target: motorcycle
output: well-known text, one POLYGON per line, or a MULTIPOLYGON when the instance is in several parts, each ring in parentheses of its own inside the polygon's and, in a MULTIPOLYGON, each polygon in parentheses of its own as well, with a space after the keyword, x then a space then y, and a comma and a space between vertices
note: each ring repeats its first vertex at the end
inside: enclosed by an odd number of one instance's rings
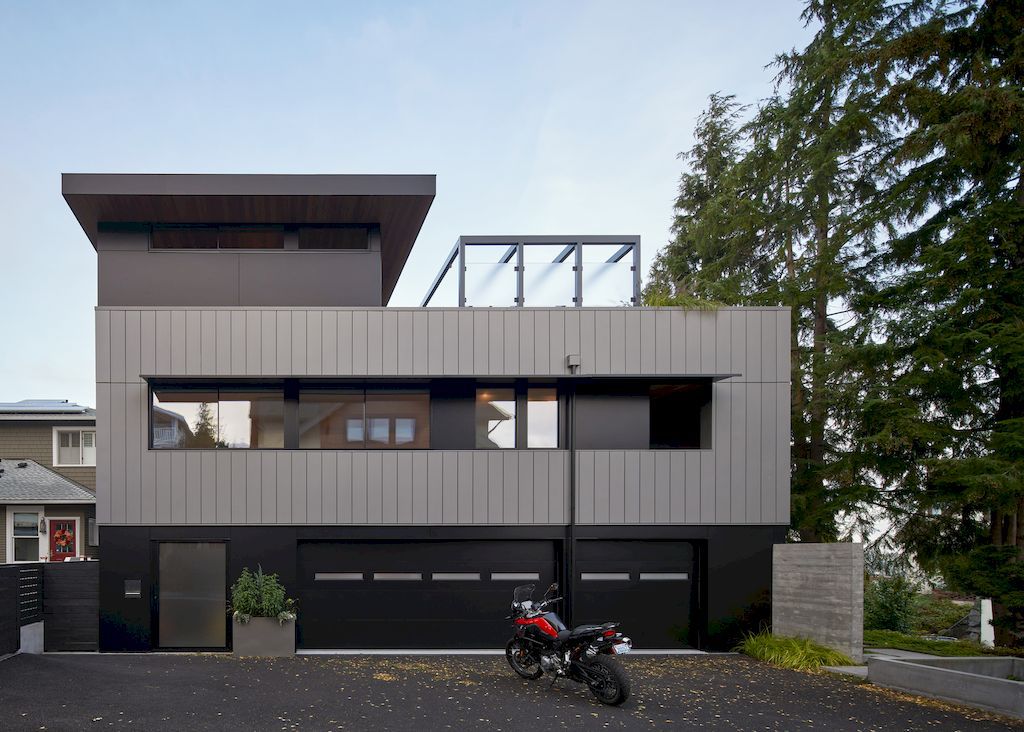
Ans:
POLYGON ((586 684, 601 703, 614 706, 623 704, 630 696, 630 682, 622 666, 614 657, 631 651, 632 641, 618 630, 619 623, 610 622, 599 625, 587 624, 568 629, 556 613, 548 609, 563 598, 557 596, 558 584, 551 584, 540 603, 533 602, 534 584, 518 586, 514 590, 511 615, 505 619, 512 620, 513 635, 506 645, 506 659, 514 671, 524 679, 535 680, 547 673, 553 675, 552 686, 560 677, 586 684))

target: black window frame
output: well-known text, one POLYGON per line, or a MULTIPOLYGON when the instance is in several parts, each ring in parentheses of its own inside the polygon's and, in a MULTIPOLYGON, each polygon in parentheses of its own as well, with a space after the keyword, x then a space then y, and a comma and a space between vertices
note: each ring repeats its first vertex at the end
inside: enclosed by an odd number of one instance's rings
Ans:
POLYGON ((474 423, 477 404, 477 395, 479 391, 489 389, 512 389, 515 395, 516 415, 515 444, 510 448, 476 446, 474 437, 474 449, 486 451, 521 450, 564 450, 566 442, 565 408, 566 396, 565 387, 559 381, 551 380, 513 379, 515 380, 478 380, 474 382, 473 398, 474 404, 474 423), (556 394, 557 414, 557 435, 555 447, 528 447, 528 393, 530 389, 554 389, 556 394))
POLYGON ((380 225, 369 223, 306 223, 302 224, 266 223, 169 223, 148 224, 141 228, 149 233, 148 250, 155 252, 275 252, 287 251, 354 253, 373 251, 378 248, 374 243, 379 237, 380 225), (261 232, 276 233, 280 235, 280 246, 262 247, 226 246, 221 242, 230 233, 261 232), (303 234, 315 236, 335 231, 342 232, 362 232, 358 239, 362 246, 303 246, 303 234), (155 246, 155 235, 159 232, 184 233, 193 232, 213 238, 214 246, 155 246))
POLYGON ((289 413, 287 380, 235 381, 227 381, 198 379, 196 380, 182 380, 149 382, 147 393, 148 398, 147 419, 147 435, 146 439, 147 449, 159 452, 170 452, 187 450, 208 451, 233 451, 244 452, 252 450, 288 450, 288 433, 289 419, 293 417, 289 413), (218 406, 220 401, 220 394, 222 390, 227 393, 234 392, 269 390, 278 390, 282 392, 284 438, 281 447, 208 447, 155 447, 153 438, 154 422, 153 414, 154 402, 154 391, 175 390, 185 392, 216 392, 218 406))
POLYGON ((416 448, 392 446, 380 447, 344 448, 303 448, 299 446, 299 411, 300 397, 303 390, 345 391, 362 394, 364 398, 368 394, 421 394, 427 397, 428 415, 431 414, 433 395, 430 381, 383 382, 346 380, 329 382, 294 378, 274 379, 160 379, 149 380, 147 392, 148 399, 146 444, 148 450, 163 452, 190 450, 204 451, 293 450, 339 450, 366 450, 393 451, 431 449, 431 419, 427 420, 428 448, 416 448), (221 391, 257 391, 263 389, 281 390, 283 406, 283 443, 281 447, 255 447, 241 448, 219 447, 155 447, 153 438, 154 420, 153 416, 154 392, 169 390, 218 393, 218 400, 221 391))
MULTIPOLYGON (((652 451, 667 450, 711 450, 714 445, 714 388, 712 382, 701 380, 690 380, 670 381, 651 380, 647 386, 648 396, 649 428, 648 449, 652 451), (693 421, 682 430, 678 425, 673 436, 677 438, 687 430, 692 430, 696 437, 696 445, 671 444, 664 444, 668 441, 658 439, 666 435, 659 426, 665 417, 655 412, 655 390, 660 389, 686 387, 692 390, 690 410, 674 411, 675 421, 679 422, 679 415, 684 414, 693 421), (707 424, 705 425, 705 410, 709 410, 707 414, 707 424)), ((668 398, 674 401, 681 400, 678 396, 668 398)))

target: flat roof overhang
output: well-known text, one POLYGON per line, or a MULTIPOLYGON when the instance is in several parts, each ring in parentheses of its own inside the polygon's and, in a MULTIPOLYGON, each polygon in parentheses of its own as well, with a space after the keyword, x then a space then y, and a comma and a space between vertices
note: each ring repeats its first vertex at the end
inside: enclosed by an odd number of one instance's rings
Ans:
POLYGON ((382 301, 387 304, 435 196, 436 175, 146 174, 113 174, 67 173, 62 174, 62 194, 95 249, 99 223, 203 223, 242 224, 249 223, 298 224, 379 224, 381 229, 382 301))

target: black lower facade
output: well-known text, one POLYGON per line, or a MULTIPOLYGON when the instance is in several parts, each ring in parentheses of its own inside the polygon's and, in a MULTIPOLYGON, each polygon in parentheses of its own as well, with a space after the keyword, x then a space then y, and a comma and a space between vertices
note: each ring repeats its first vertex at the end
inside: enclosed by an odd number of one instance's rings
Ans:
POLYGON ((384 527, 235 526, 139 527, 105 526, 101 527, 100 598, 100 650, 109 651, 231 649, 231 625, 226 606, 230 585, 245 567, 277 573, 290 595, 298 599, 297 645, 298 649, 417 648, 490 648, 503 646, 509 634, 506 617, 514 586, 533 583, 539 596, 551 582, 558 582, 567 601, 563 614, 570 624, 619 620, 638 648, 660 649, 690 647, 712 650, 731 648, 742 633, 769 622, 772 545, 784 541, 785 526, 576 526, 574 540, 564 526, 384 527))

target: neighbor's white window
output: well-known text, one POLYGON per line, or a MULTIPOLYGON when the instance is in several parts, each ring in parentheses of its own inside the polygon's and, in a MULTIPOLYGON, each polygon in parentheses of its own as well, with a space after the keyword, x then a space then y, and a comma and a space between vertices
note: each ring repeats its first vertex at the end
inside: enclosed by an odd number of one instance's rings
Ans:
POLYGON ((12 528, 13 562, 39 562, 41 555, 40 549, 39 530, 40 512, 15 511, 11 520, 12 528))
POLYGON ((80 429, 54 428, 54 437, 53 461, 55 466, 96 466, 96 433, 94 429, 80 429))

